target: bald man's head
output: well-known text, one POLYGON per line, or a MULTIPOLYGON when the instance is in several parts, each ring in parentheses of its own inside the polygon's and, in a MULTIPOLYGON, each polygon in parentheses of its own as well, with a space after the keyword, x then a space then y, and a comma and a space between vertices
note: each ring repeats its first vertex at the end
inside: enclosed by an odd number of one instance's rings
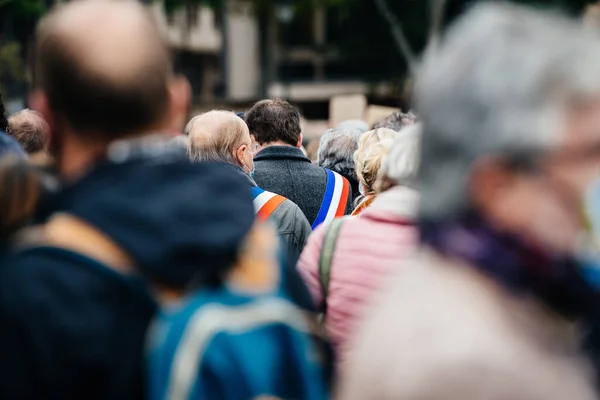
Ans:
POLYGON ((36 67, 35 77, 40 90, 44 93, 53 118, 66 125, 74 131, 97 136, 92 139, 110 140, 143 131, 157 125, 169 115, 169 80, 171 72, 170 58, 159 31, 142 5, 133 0, 82 0, 59 7, 42 20, 37 30, 36 67))
POLYGON ((218 161, 232 163, 244 167, 249 173, 252 169, 252 155, 250 151, 251 141, 249 130, 245 122, 234 113, 229 111, 214 110, 200 115, 193 118, 186 127, 186 133, 189 137, 189 154, 192 161, 218 161))

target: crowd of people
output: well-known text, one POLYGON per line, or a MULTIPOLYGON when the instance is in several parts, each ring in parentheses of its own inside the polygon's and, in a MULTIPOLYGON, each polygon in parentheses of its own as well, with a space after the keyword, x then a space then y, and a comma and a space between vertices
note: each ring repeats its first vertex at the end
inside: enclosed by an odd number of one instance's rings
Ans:
POLYGON ((185 79, 173 72, 172 59, 153 20, 137 1, 83 0, 58 7, 41 20, 36 33, 34 88, 28 109, 6 117, 0 97, 0 234, 0 399, 253 399, 590 400, 600 398, 600 241, 595 224, 600 173, 600 35, 563 16, 507 4, 475 5, 426 50, 415 77, 413 112, 396 112, 371 127, 363 121, 346 121, 322 133, 314 161, 305 155, 299 110, 284 99, 263 99, 244 112, 214 110, 189 118, 190 89, 185 79), (111 21, 109 30, 97 21, 111 21))

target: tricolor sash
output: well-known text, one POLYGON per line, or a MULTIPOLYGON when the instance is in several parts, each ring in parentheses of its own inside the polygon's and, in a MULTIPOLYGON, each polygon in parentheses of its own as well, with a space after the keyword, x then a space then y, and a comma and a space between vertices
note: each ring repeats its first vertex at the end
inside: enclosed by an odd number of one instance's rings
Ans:
POLYGON ((279 205, 284 202, 286 198, 280 195, 270 192, 264 190, 258 187, 252 187, 252 192, 253 200, 255 211, 256 218, 262 221, 266 221, 279 205))
POLYGON ((327 184, 326 189, 319 212, 312 226, 313 230, 317 228, 321 224, 327 222, 331 222, 334 218, 344 216, 347 204, 350 187, 348 180, 339 174, 328 169, 325 169, 327 173, 327 184))

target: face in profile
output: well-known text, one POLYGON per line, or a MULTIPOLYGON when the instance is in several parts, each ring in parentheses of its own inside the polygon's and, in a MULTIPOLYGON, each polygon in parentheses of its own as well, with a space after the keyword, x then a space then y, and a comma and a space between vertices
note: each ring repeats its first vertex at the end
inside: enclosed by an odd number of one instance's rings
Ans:
POLYGON ((475 203, 502 229, 526 236, 559 252, 571 253, 575 251, 586 228, 586 223, 583 212, 586 195, 600 174, 600 101, 589 103, 572 110, 567 119, 564 132, 555 148, 536 162, 533 166, 526 168, 515 167, 502 160, 490 159, 479 162, 473 175, 471 190, 475 203))

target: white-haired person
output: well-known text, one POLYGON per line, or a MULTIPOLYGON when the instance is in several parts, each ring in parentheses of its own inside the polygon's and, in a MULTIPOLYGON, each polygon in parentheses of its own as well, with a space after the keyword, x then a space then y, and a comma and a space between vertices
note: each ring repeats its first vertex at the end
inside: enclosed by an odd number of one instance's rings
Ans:
POLYGON ((375 187, 375 183, 378 176, 382 161, 389 151, 395 139, 400 136, 400 132, 387 128, 379 128, 363 133, 358 140, 358 147, 353 157, 354 161, 356 174, 359 182, 359 191, 361 195, 355 200, 355 207, 352 213, 353 216, 359 215, 363 211, 373 202, 377 194, 375 187))
POLYGON ((416 125, 402 131, 394 142, 389 154, 384 160, 374 190, 378 195, 369 208, 362 213, 360 218, 348 217, 334 220, 331 224, 318 228, 310 237, 298 263, 298 268, 308 287, 318 308, 324 313, 327 329, 341 363, 349 350, 347 343, 369 300, 391 273, 392 262, 402 259, 417 244, 416 229, 414 223, 419 195, 412 184, 419 159, 418 148, 420 128, 416 125))
POLYGON ((420 246, 413 258, 394 267, 395 275, 371 306, 353 341, 353 350, 338 393, 340 399, 503 400, 586 400, 599 399, 591 362, 598 353, 599 296, 581 272, 580 253, 587 226, 581 207, 587 190, 597 177, 600 154, 600 43, 599 33, 586 30, 579 22, 508 3, 484 3, 475 6, 448 31, 437 47, 428 50, 416 78, 415 108, 422 122, 421 163, 416 180, 420 195, 418 222, 420 246), (584 338, 592 339, 586 348, 584 338))
POLYGON ((324 132, 319 141, 317 161, 318 165, 336 172, 343 176, 349 181, 352 192, 352 201, 356 200, 360 196, 359 185, 355 165, 354 154, 358 147, 358 142, 361 136, 364 132, 352 127, 337 127, 324 132))

